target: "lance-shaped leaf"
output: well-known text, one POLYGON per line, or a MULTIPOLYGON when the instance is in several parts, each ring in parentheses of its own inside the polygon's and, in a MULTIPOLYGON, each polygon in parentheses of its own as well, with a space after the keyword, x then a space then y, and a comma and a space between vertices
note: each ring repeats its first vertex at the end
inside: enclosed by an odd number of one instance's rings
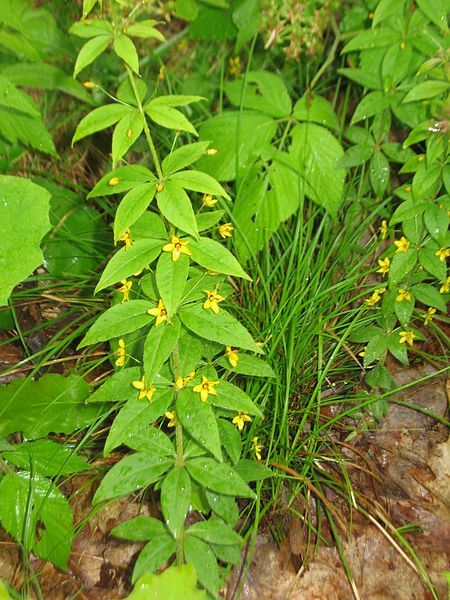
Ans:
POLYGON ((255 495, 254 493, 236 472, 236 471, 227 464, 219 463, 212 458, 203 457, 192 459, 186 462, 186 466, 192 478, 199 482, 203 486, 209 489, 225 495, 239 496, 254 499, 255 495))
POLYGON ((211 396, 210 402, 211 404, 225 409, 257 416, 261 418, 264 416, 261 411, 244 391, 230 383, 222 380, 220 384, 217 388, 217 396, 211 396))
POLYGON ((193 170, 186 170, 184 171, 180 171, 175 173, 170 176, 170 180, 176 182, 181 186, 186 189, 198 192, 221 196, 231 201, 231 198, 220 184, 212 177, 204 172, 193 170))
POLYGON ((196 130, 186 117, 178 110, 172 107, 155 103, 155 100, 152 100, 146 104, 145 109, 146 114, 156 123, 166 128, 189 132, 195 135, 198 135, 196 130))
POLYGON ((132 381, 139 380, 141 369, 137 365, 136 367, 132 367, 121 369, 112 375, 98 388, 90 395, 86 402, 121 402, 132 399, 136 396, 136 390, 131 386, 132 381))
POLYGON ((118 34, 114 39, 114 51, 135 73, 139 74, 139 58, 135 46, 133 42, 128 36, 123 34, 118 34))
POLYGON ((163 365, 168 359, 177 344, 180 332, 180 322, 177 317, 172 323, 165 323, 151 328, 144 343, 144 370, 147 383, 152 384, 157 374, 163 365))
POLYGON ((114 131, 112 141, 112 152, 113 166, 114 168, 121 159, 136 141, 142 133, 144 125, 144 118, 139 110, 135 109, 131 109, 121 118, 114 131))
POLYGON ((171 181, 166 181, 163 190, 157 194, 157 201, 158 207, 162 214, 171 224, 194 237, 198 237, 198 230, 195 216, 190 199, 186 193, 180 185, 171 181))
POLYGON ((114 239, 117 241, 119 237, 123 234, 125 230, 134 224, 144 212, 153 199, 156 186, 154 182, 137 185, 124 196, 117 209, 114 224, 114 239))
POLYGON ((82 70, 94 61, 108 46, 111 40, 111 35, 101 35, 91 39, 81 48, 76 61, 74 69, 74 77, 82 70))
POLYGON ((193 164, 197 160, 203 156, 211 142, 205 141, 203 142, 197 142, 192 144, 188 144, 176 149, 166 156, 162 162, 162 168, 163 172, 166 176, 171 174, 193 164))
POLYGON ((189 266, 189 259, 187 255, 181 254, 177 261, 173 261, 170 253, 163 252, 158 261, 156 268, 156 281, 159 293, 165 307, 169 315, 172 315, 180 302, 184 289, 188 274, 189 266))
POLYGON ((145 167, 137 164, 132 166, 120 167, 105 175, 96 185, 88 195, 88 198, 116 194, 132 189, 140 184, 156 180, 154 174, 145 167))
POLYGON ((239 277, 251 281, 251 279, 244 271, 235 257, 221 244, 209 238, 201 236, 198 240, 191 240, 189 247, 191 251, 193 260, 205 268, 211 271, 239 277))
POLYGON ((191 503, 191 481, 188 473, 184 467, 176 466, 165 478, 161 487, 161 506, 164 518, 168 528, 177 539, 182 528, 191 503))
POLYGON ((222 461, 221 445, 217 422, 211 407, 207 402, 202 402, 197 394, 188 389, 184 389, 179 392, 176 404, 176 411, 177 417, 190 435, 200 444, 214 455, 218 460, 222 461))
POLYGON ((78 125, 72 140, 72 145, 79 140, 111 126, 118 122, 124 115, 130 111, 129 107, 119 104, 109 104, 95 109, 83 118, 78 125))
POLYGON ((154 28, 154 25, 157 24, 157 21, 149 19, 144 19, 128 26, 127 30, 127 34, 132 37, 149 38, 153 38, 157 39, 162 42, 165 41, 164 35, 158 30, 154 28))
MULTIPOLYGON (((176 548, 176 543, 174 539, 167 530, 147 544, 140 553, 134 568, 131 582, 135 583, 146 574, 153 572, 166 563, 174 553, 176 548)), ((145 586, 143 589, 146 590, 145 586)))

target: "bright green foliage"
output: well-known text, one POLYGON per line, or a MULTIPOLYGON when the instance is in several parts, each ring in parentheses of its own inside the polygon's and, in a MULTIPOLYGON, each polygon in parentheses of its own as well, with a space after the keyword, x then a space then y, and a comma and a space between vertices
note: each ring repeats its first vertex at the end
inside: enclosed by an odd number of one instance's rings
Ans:
POLYGON ((19 283, 44 261, 39 243, 50 228, 49 213, 49 204, 50 194, 42 188, 25 179, 7 176, 0 176, 0 191, 1 195, 0 208, 0 234, 3 240, 0 250, 0 306, 5 304, 14 286, 19 283))
POLYGON ((205 591, 200 590, 195 588, 196 580, 196 572, 191 562, 185 565, 173 566, 167 569, 161 575, 144 575, 138 580, 132 593, 128 596, 128 600, 145 600, 149 598, 163 598, 166 600, 178 600, 182 598, 185 600, 206 600, 207 596, 205 591))

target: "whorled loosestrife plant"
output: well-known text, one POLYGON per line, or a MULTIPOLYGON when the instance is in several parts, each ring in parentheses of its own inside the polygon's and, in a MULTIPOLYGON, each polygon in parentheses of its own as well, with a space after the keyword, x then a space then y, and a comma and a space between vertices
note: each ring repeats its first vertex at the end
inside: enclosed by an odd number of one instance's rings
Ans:
MULTIPOLYGON (((255 460, 241 459, 240 431, 254 418, 263 418, 259 407, 230 380, 234 374, 271 376, 271 368, 257 355, 263 352, 247 330, 223 307, 233 288, 226 277, 249 279, 234 256, 222 244, 234 228, 228 223, 217 226, 225 211, 214 209, 219 197, 230 202, 230 196, 213 177, 189 167, 204 154, 216 154, 207 142, 180 144, 180 131, 196 135, 195 128, 178 108, 203 99, 196 96, 150 95, 139 71, 139 58, 133 39, 164 39, 152 20, 139 18, 145 3, 137 4, 130 13, 124 3, 111 0, 97 17, 86 18, 97 2, 85 2, 84 18, 70 29, 75 34, 88 40, 79 53, 75 67, 75 76, 104 52, 112 50, 123 63, 127 78, 110 97, 113 102, 92 111, 78 124, 74 141, 115 124, 112 140, 112 171, 103 176, 88 197, 123 194, 114 219, 114 239, 121 245, 104 270, 95 291, 119 285, 113 306, 98 318, 82 340, 80 347, 109 341, 116 354, 114 374, 89 398, 93 402, 122 402, 105 444, 105 456, 122 444, 133 450, 107 472, 94 497, 95 504, 153 486, 160 491, 163 521, 141 515, 114 528, 111 534, 130 540, 148 541, 135 564, 133 582, 176 557, 176 563, 193 562, 200 584, 214 597, 220 586, 217 560, 231 564, 239 561, 242 539, 234 530, 239 513, 235 497, 254 499, 255 494, 247 482, 270 476, 270 471, 260 463, 262 446, 253 438, 255 460), (117 166, 142 133, 146 139, 154 170, 143 164, 117 166), (161 126, 175 131, 172 150, 161 159, 153 139, 161 126), (200 519, 185 520, 192 509, 203 515, 200 519)), ((84 82, 87 88, 95 86, 94 82, 84 82)))

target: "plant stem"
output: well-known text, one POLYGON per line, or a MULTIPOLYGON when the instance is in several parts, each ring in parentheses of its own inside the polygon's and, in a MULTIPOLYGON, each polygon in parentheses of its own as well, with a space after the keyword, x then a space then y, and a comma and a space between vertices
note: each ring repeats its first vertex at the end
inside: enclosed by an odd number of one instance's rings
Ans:
POLYGON ((152 138, 148 125, 146 118, 145 112, 142 105, 141 99, 138 92, 135 81, 134 76, 130 68, 126 65, 127 70, 130 82, 136 101, 139 110, 142 115, 144 124, 144 131, 157 173, 159 178, 162 179, 163 175, 157 151, 152 138))

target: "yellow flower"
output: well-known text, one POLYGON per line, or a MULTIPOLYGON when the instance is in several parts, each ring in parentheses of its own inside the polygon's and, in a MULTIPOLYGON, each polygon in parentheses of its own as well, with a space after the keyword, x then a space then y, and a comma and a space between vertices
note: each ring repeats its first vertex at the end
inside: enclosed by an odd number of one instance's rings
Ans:
POLYGON ((119 238, 119 241, 121 241, 125 243, 125 248, 127 251, 132 244, 131 234, 129 228, 127 228, 124 232, 119 238))
POLYGON ((385 274, 389 272, 390 266, 390 261, 389 257, 387 257, 383 259, 378 259, 378 264, 380 268, 375 272, 383 274, 385 274))
POLYGON ((226 346, 226 355, 229 361, 230 365, 234 368, 237 366, 239 358, 237 350, 232 350, 231 346, 226 346))
POLYGON ((381 294, 385 292, 385 288, 379 288, 374 291, 374 292, 369 298, 365 299, 364 303, 368 306, 371 307, 375 306, 381 299, 381 294))
POLYGON ((138 399, 140 400, 144 398, 147 398, 150 402, 155 391, 155 388, 151 385, 147 390, 145 382, 145 376, 142 376, 141 380, 132 382, 132 386, 139 391, 138 399))
POLYGON ((159 193, 163 191, 164 189, 164 184, 163 182, 159 182, 156 186, 156 193, 159 193))
POLYGON ((129 299, 130 290, 133 284, 133 282, 125 279, 121 281, 122 286, 117 290, 123 294, 122 304, 130 300, 129 299))
POLYGON ((406 253, 410 246, 410 242, 403 236, 399 240, 395 240, 394 243, 397 247, 396 253, 406 253))
POLYGON ((207 399, 209 394, 217 396, 217 392, 214 388, 221 382, 217 381, 210 381, 202 374, 202 382, 193 388, 194 392, 200 393, 200 398, 204 403, 207 399))
POLYGON ((180 376, 176 378, 175 385, 176 389, 180 390, 181 389, 184 387, 184 381, 182 376, 180 376))
POLYGON ((235 77, 240 75, 241 71, 241 64, 239 55, 234 57, 230 57, 229 62, 229 72, 231 76, 235 77))
POLYGON ((165 412, 165 417, 169 420, 168 427, 175 427, 176 425, 176 414, 172 412, 165 412))
POLYGON ((387 220, 382 220, 381 227, 380 225, 379 231, 381 235, 381 239, 383 240, 386 239, 388 231, 388 229, 387 220))
POLYGON ((171 242, 163 246, 163 251, 170 252, 172 253, 172 259, 174 262, 178 260, 181 254, 191 255, 191 251, 187 247, 188 241, 184 241, 175 236, 172 235, 171 242))
POLYGON ((399 333, 400 337, 400 343, 406 343, 413 347, 413 345, 414 340, 418 338, 417 337, 412 331, 403 331, 399 333))
POLYGON ((433 320, 433 316, 436 312, 436 309, 431 307, 429 307, 427 311, 423 316, 424 321, 424 325, 426 326, 433 320))
POLYGON ((204 194, 203 199, 203 206, 209 207, 209 208, 213 207, 217 204, 218 200, 218 199, 209 194, 204 194))
POLYGON ((120 180, 120 178, 118 177, 113 177, 108 181, 108 185, 113 186, 115 186, 119 184, 120 180))
POLYGON ((161 65, 159 71, 158 78, 159 80, 163 80, 165 77, 165 69, 166 69, 165 65, 161 65))
POLYGON ((252 418, 248 415, 240 412, 233 418, 232 423, 237 426, 237 427, 241 432, 244 427, 246 422, 251 422, 252 418))
POLYGON ((167 320, 167 311, 163 304, 162 300, 160 299, 158 303, 157 307, 150 309, 147 310, 147 313, 151 315, 156 317, 155 326, 157 326, 167 320))
POLYGON ((258 443, 258 437, 255 436, 252 440, 254 452, 257 459, 259 462, 261 459, 261 450, 263 449, 263 445, 258 443))
POLYGON ((400 302, 405 300, 409 302, 412 302, 412 296, 408 290, 401 288, 399 288, 397 298, 396 296, 396 301, 400 302))
POLYGON ((216 155, 218 152, 219 151, 215 148, 210 148, 212 149, 208 149, 206 152, 207 155, 216 155))
POLYGON ((218 228, 219 233, 222 238, 232 237, 232 232, 234 228, 231 224, 232 223, 225 223, 218 228))
POLYGON ((118 343, 119 345, 117 350, 116 353, 118 357, 115 363, 115 365, 120 367, 124 366, 126 355, 125 344, 124 339, 120 338, 118 343))
POLYGON ((442 282, 443 284, 440 289, 440 292, 441 294, 448 293, 450 292, 450 276, 448 277, 447 277, 446 281, 442 282))
POLYGON ((435 256, 439 257, 439 259, 443 262, 445 262, 446 258, 450 256, 450 248, 441 247, 438 251, 435 252, 435 256))
POLYGON ((203 290, 207 294, 207 298, 204 303, 203 306, 204 309, 211 309, 216 315, 220 309, 218 303, 224 301, 222 300, 226 299, 217 293, 217 285, 215 290, 203 290))
POLYGON ((96 84, 94 82, 90 81, 86 81, 82 84, 85 88, 90 89, 92 89, 96 87, 96 84))
POLYGON ((366 353, 365 350, 363 350, 357 354, 359 355, 357 356, 364 357, 366 353))

